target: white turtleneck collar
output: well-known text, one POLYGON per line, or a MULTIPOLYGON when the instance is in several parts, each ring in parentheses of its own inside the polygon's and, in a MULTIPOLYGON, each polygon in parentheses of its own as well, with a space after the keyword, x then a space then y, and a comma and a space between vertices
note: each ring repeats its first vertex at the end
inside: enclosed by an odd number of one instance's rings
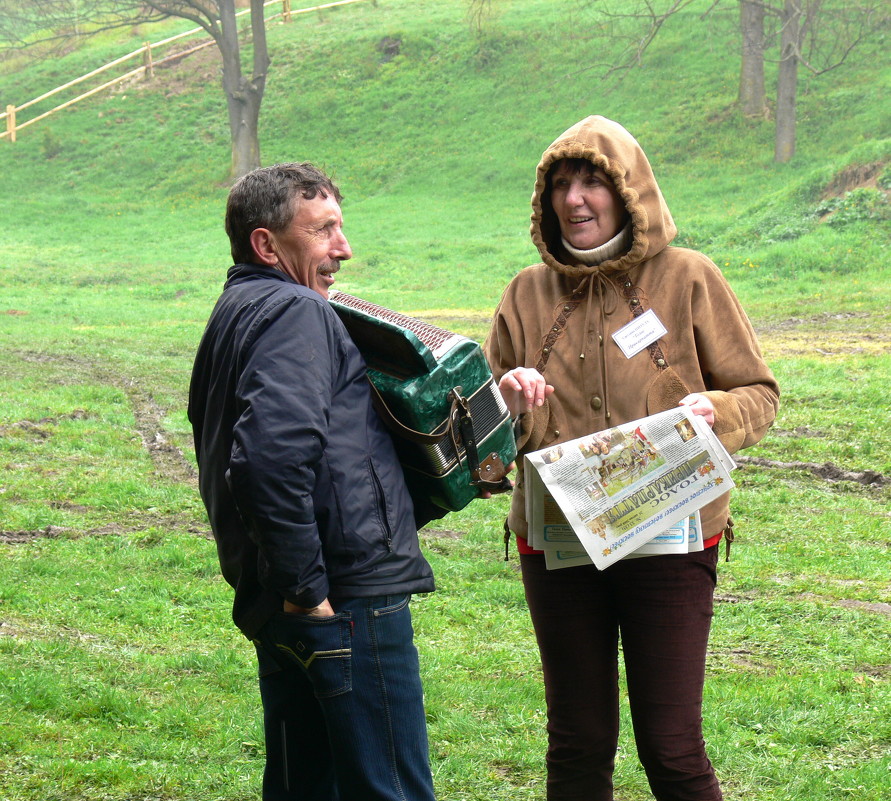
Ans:
POLYGON ((569 254, 580 262, 587 265, 598 265, 604 262, 618 257, 628 251, 632 243, 631 221, 629 220, 616 236, 604 244, 589 250, 579 250, 568 243, 566 239, 561 237, 563 246, 569 254))

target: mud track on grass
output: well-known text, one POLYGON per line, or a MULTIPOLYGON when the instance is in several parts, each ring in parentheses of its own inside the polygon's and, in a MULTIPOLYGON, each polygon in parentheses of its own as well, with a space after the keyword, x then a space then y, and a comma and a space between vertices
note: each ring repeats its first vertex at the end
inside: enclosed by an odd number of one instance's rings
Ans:
POLYGON ((829 462, 821 464, 795 461, 791 462, 782 462, 759 457, 750 457, 736 454, 733 458, 737 464, 788 470, 796 470, 808 472, 830 483, 850 481, 869 487, 882 487, 891 484, 891 478, 874 471, 851 471, 845 470, 829 462))
MULTIPOLYGON (((156 400, 150 388, 145 386, 136 379, 116 372, 104 365, 100 365, 85 359, 69 356, 56 356, 51 354, 17 353, 9 356, 16 356, 24 362, 42 364, 60 373, 60 383, 69 384, 83 383, 114 387, 126 395, 134 420, 135 429, 152 460, 155 471, 159 478, 172 482, 197 485, 197 473, 192 464, 181 449, 173 443, 174 437, 165 429, 163 421, 170 409, 164 407, 156 400)), ((49 436, 41 427, 49 426, 65 419, 84 419, 92 415, 89 409, 77 409, 71 412, 34 421, 24 420, 12 424, 21 428, 31 428, 40 436, 49 436)))
MULTIPOLYGON (((841 312, 831 314, 825 313, 804 318, 792 317, 779 321, 756 326, 756 332, 768 362, 779 357, 809 357, 834 361, 855 356, 872 356, 891 353, 891 313, 841 312)), ((733 457, 738 465, 807 472, 829 483, 852 482, 871 488, 882 488, 891 484, 891 477, 872 470, 854 471, 829 462, 821 464, 799 461, 784 462, 738 454, 733 457)), ((805 427, 789 432, 773 429, 773 434, 821 437, 827 434, 805 427)))
MULTIPOLYGON (((82 358, 41 353, 20 352, 8 354, 10 360, 17 358, 27 364, 43 366, 47 372, 56 373, 51 378, 61 385, 88 384, 115 387, 126 396, 134 421, 134 429, 151 460, 154 474, 159 480, 173 484, 183 484, 197 488, 197 472, 181 448, 175 444, 175 436, 164 426, 164 419, 171 410, 158 402, 151 390, 138 380, 82 358)), ((203 536, 210 536, 207 524, 189 515, 154 515, 142 513, 127 516, 120 521, 78 531, 79 536, 137 533, 153 528, 184 530, 203 536)), ((88 409, 75 409, 69 412, 34 420, 24 419, 5 425, 6 429, 18 428, 36 439, 49 439, 53 434, 53 427, 62 421, 87 419, 96 415, 88 409)), ((67 529, 53 525, 33 530, 0 530, 0 543, 24 543, 39 538, 51 538, 70 533, 67 529)), ((49 502, 53 507, 75 511, 89 511, 62 498, 49 502)))

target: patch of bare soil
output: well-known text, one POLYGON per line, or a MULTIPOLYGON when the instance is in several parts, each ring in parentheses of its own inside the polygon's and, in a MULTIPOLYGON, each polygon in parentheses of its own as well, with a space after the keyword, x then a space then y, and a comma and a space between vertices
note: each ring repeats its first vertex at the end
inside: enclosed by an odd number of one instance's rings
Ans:
POLYGON ((793 317, 780 321, 760 326, 758 330, 759 336, 768 336, 773 332, 787 330, 809 325, 824 325, 830 322, 846 321, 854 319, 864 319, 872 316, 867 312, 840 312, 838 313, 823 313, 804 318, 793 317))
POLYGON ((158 404, 150 392, 146 391, 132 379, 112 379, 128 396, 136 423, 143 445, 151 456, 157 473, 163 478, 174 483, 197 484, 197 474, 191 463, 180 449, 170 441, 169 435, 164 430, 162 421, 167 411, 158 404))
POLYGON ((765 355, 769 358, 781 356, 816 356, 830 359, 862 354, 873 355, 891 352, 891 321, 887 317, 865 312, 841 312, 832 314, 825 313, 805 318, 793 317, 780 321, 758 326, 756 330, 765 355))
POLYGON ((427 528, 423 530, 423 534, 425 537, 429 537, 433 539, 460 539, 464 536, 462 532, 445 529, 433 529, 427 528))
POLYGON ((883 615, 887 617, 891 617, 891 604, 879 602, 868 602, 850 599, 842 599, 837 605, 847 608, 857 609, 883 615))
POLYGON ((841 599, 828 601, 811 593, 805 593, 801 597, 808 600, 817 600, 831 605, 849 609, 854 609, 881 615, 887 617, 891 617, 891 604, 883 602, 877 602, 865 601, 854 599, 841 599))
POLYGON ((827 186, 823 194, 824 199, 841 196, 848 192, 861 187, 877 188, 877 180, 885 166, 885 162, 875 162, 867 165, 853 165, 839 172, 827 186))
POLYGON ((714 600, 717 603, 722 603, 735 604, 749 601, 746 597, 726 594, 715 593, 714 600))
POLYGON ((0 427, 0 436, 11 429, 17 429, 25 432, 39 439, 49 439, 52 435, 51 426, 57 425, 60 420, 73 420, 88 419, 90 415, 84 410, 78 409, 66 414, 50 417, 43 417, 36 421, 25 419, 0 427))
POLYGON ((807 426, 799 426, 794 429, 788 430, 775 427, 771 427, 771 434, 780 437, 792 437, 817 438, 824 438, 829 435, 825 432, 813 429, 807 426))
POLYGON ((158 53, 153 64, 153 75, 150 79, 140 75, 118 84, 111 90, 115 94, 138 92, 142 90, 162 91, 168 99, 193 91, 196 85, 217 86, 222 95, 222 86, 220 74, 222 61, 219 49, 214 44, 195 51, 196 45, 202 44, 199 39, 174 44, 162 54, 158 53))
POLYGON ((26 639, 30 640, 45 639, 49 636, 66 638, 66 640, 84 643, 97 643, 101 640, 98 636, 80 631, 67 626, 62 626, 51 631, 46 627, 39 627, 24 625, 20 623, 12 623, 8 621, 0 621, 0 637, 4 636, 19 639, 26 639))
POLYGON ((11 531, 7 530, 0 530, 0 544, 24 544, 43 538, 55 538, 63 535, 80 537, 91 536, 104 536, 130 534, 137 534, 153 529, 183 531, 210 539, 212 534, 206 522, 198 521, 188 515, 154 516, 142 513, 132 516, 132 523, 114 522, 86 529, 74 531, 65 527, 49 526, 40 529, 11 531))
POLYGON ((781 462, 759 457, 752 457, 737 455, 733 459, 740 465, 752 465, 762 467, 808 471, 818 477, 830 482, 852 481, 868 487, 881 487, 891 484, 891 478, 874 471, 847 471, 831 463, 818 464, 805 462, 781 462))
POLYGON ((19 544, 29 542, 41 537, 48 538, 53 538, 58 536, 65 530, 56 526, 48 526, 42 529, 27 531, 0 531, 0 543, 19 544))
POLYGON ((730 650, 730 661, 738 667, 744 670, 755 671, 770 674, 774 673, 775 669, 772 665, 766 664, 758 659, 756 654, 751 650, 743 648, 739 648, 730 650))
POLYGON ((22 637, 23 631, 10 624, 5 621, 0 621, 0 636, 15 637, 22 637))

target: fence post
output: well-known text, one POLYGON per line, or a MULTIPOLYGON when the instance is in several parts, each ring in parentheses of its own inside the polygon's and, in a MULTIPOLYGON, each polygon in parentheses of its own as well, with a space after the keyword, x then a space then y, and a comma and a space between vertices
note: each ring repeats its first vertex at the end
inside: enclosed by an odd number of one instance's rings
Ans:
POLYGON ((146 42, 144 46, 143 62, 145 70, 145 77, 149 79, 153 77, 153 69, 152 50, 150 42, 146 42))
POLYGON ((285 22, 292 22, 291 8, 290 0, 282 0, 282 15, 285 22))
POLYGON ((7 105, 6 109, 7 113, 7 132, 9 133, 10 141, 15 143, 16 139, 16 122, 15 115, 16 107, 13 105, 7 105))

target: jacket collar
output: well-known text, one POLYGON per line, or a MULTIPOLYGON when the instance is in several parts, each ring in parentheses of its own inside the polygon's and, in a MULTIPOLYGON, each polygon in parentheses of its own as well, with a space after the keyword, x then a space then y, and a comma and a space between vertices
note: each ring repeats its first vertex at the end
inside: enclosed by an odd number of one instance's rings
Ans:
POLYGON ((281 271, 273 267, 254 263, 239 263, 230 267, 227 273, 226 287, 252 280, 259 279, 268 279, 277 280, 290 283, 296 283, 291 278, 281 271))

